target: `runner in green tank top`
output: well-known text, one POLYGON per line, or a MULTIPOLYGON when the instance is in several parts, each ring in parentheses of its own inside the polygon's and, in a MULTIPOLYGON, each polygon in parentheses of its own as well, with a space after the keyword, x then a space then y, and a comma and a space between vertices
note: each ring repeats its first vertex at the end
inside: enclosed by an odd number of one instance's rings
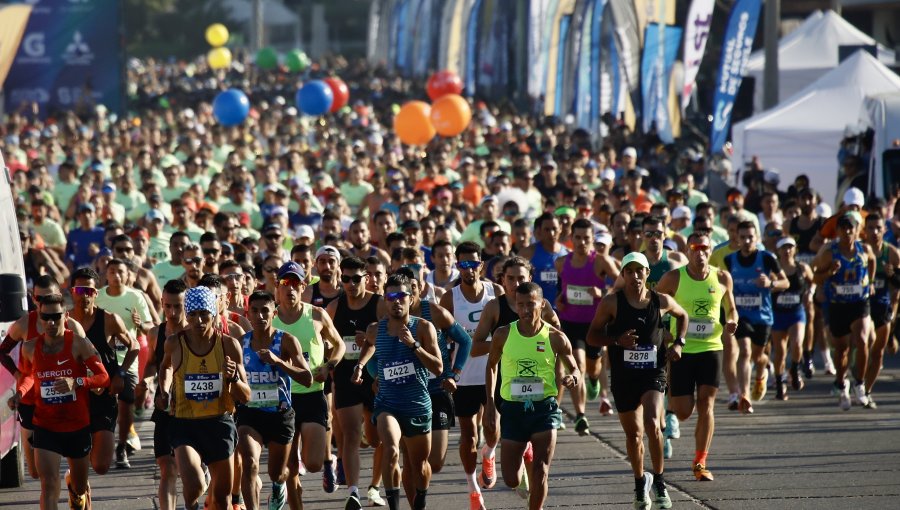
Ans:
POLYGON ((669 374, 670 400, 678 420, 684 421, 690 417, 696 405, 698 418, 695 436, 695 457, 693 463, 693 471, 697 480, 712 480, 713 476, 706 468, 706 459, 714 428, 714 406, 721 372, 723 327, 720 323, 719 316, 722 304, 727 315, 724 332, 732 335, 737 327, 738 319, 732 292, 732 280, 728 273, 710 266, 711 238, 704 232, 694 232, 688 238, 689 260, 687 266, 666 273, 655 288, 657 292, 675 297, 676 302, 687 312, 689 320, 687 334, 683 344, 673 344, 680 356, 673 356, 669 374))
POLYGON ((287 262, 279 269, 276 282, 277 313, 272 325, 291 334, 299 340, 304 356, 313 374, 313 384, 308 388, 291 382, 292 406, 295 410, 295 432, 288 462, 289 472, 287 483, 287 497, 291 508, 302 508, 299 470, 300 458, 307 471, 315 473, 321 470, 330 456, 330 439, 328 431, 328 409, 323 390, 323 384, 329 373, 343 356, 345 347, 328 314, 321 308, 301 302, 300 298, 306 286, 307 278, 305 270, 297 262, 287 262))
POLYGON ((556 373, 557 364, 561 364, 570 374, 563 377, 562 385, 570 389, 576 387, 581 376, 569 341, 563 332, 551 326, 541 319, 544 298, 540 286, 532 282, 524 282, 515 290, 516 310, 520 319, 507 326, 498 328, 493 335, 488 361, 486 383, 486 413, 495 411, 494 391, 498 365, 502 363, 501 394, 503 398, 501 410, 501 469, 506 486, 519 487, 523 466, 523 455, 529 441, 533 444, 534 458, 530 475, 531 487, 528 509, 540 510, 547 498, 549 470, 556 441, 556 431, 561 421, 561 414, 556 399, 557 392, 556 373))

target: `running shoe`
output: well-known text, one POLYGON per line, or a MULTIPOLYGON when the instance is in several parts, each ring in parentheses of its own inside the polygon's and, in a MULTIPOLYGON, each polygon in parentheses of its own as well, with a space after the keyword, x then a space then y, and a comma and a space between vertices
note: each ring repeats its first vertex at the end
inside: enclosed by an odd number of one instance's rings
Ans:
POLYGON ((592 401, 596 400, 599 396, 600 392, 600 383, 599 379, 595 379, 588 377, 585 384, 586 388, 586 396, 588 401, 592 401))
POLYGON ((485 507, 483 498, 481 493, 476 491, 469 494, 469 510, 486 510, 485 507))
POLYGON ((651 510, 652 504, 650 497, 650 492, 653 482, 653 474, 645 472, 643 475, 643 482, 640 488, 635 488, 635 495, 634 508, 641 510, 651 510))
POLYGON ((861 384, 855 384, 853 388, 854 390, 854 400, 860 405, 864 407, 868 405, 869 401, 868 397, 866 393, 864 384, 860 383, 861 384))
POLYGON ((727 408, 732 411, 737 411, 739 408, 739 395, 736 393, 730 393, 727 403, 727 408))
POLYGON ((785 386, 781 383, 777 383, 776 390, 775 400, 785 401, 789 399, 785 386))
POLYGON ((664 483, 658 479, 653 485, 654 501, 657 507, 661 509, 667 509, 672 508, 672 502, 664 483))
POLYGON ((867 393, 868 403, 868 404, 864 406, 865 409, 869 409, 873 410, 877 409, 877 405, 873 398, 872 399, 871 393, 867 393))
POLYGON ((824 372, 828 375, 834 375, 836 374, 836 370, 833 363, 832 358, 831 360, 830 356, 824 359, 824 372))
POLYGON ((116 450, 116 467, 119 469, 130 469, 131 466, 129 461, 128 456, 125 445, 120 444, 116 450))
POLYGON ((334 493, 337 488, 335 477, 336 478, 335 470, 333 462, 327 462, 323 464, 322 477, 322 482, 323 490, 327 493, 334 493))
POLYGON ((515 490, 517 494, 521 499, 526 500, 529 498, 530 492, 529 480, 528 478, 527 471, 523 469, 520 478, 520 482, 515 490))
POLYGON ((299 470, 298 472, 299 476, 305 476, 308 472, 302 460, 303 459, 298 459, 299 463, 299 470))
POLYGON ((793 367, 790 374, 790 378, 791 386, 794 391, 798 391, 802 390, 805 386, 804 380, 801 376, 797 367, 793 367))
POLYGON ((268 499, 268 510, 282 510, 286 502, 286 484, 273 482, 272 485, 272 489, 268 499))
POLYGON ((673 439, 677 439, 680 438, 680 425, 679 421, 674 413, 665 413, 665 427, 666 437, 673 439))
POLYGON ((812 357, 804 358, 802 365, 803 374, 806 379, 812 379, 815 373, 815 369, 812 357))
POLYGON ((495 456, 487 457, 482 455, 482 462, 481 471, 479 475, 480 485, 485 489, 489 489, 493 488, 496 482, 495 469, 495 456))
POLYGON ((558 430, 566 430, 567 426, 566 427, 565 421, 560 421, 560 423, 558 427, 558 430))
POLYGON ((774 376, 774 364, 770 361, 766 367, 766 371, 767 387, 770 388, 774 388, 775 379, 774 376))
POLYGON ((850 410, 851 406, 851 401, 848 384, 845 382, 842 388, 835 385, 835 389, 838 391, 839 401, 839 406, 841 410, 846 411, 850 410))
POLYGON ((336 478, 335 483, 339 486, 346 485, 346 479, 343 464, 341 458, 337 458, 336 467, 336 478))
POLYGON ((534 452, 532 443, 529 441, 527 444, 525 451, 523 455, 523 460, 526 464, 528 463, 532 463, 534 458, 534 452))
POLYGON ((358 495, 356 492, 350 494, 350 496, 346 499, 345 503, 344 510, 362 510, 362 505, 358 495))
POLYGON ((751 387, 751 401, 761 401, 765 397, 767 390, 767 381, 768 379, 767 372, 763 371, 763 378, 756 378, 751 387))
POLYGON ((132 425, 128 434, 126 441, 126 448, 128 448, 128 453, 132 454, 142 449, 140 438, 137 433, 133 425, 132 425))
POLYGON ((67 470, 64 476, 65 483, 68 491, 68 502, 70 510, 87 510, 91 508, 89 495, 90 493, 90 489, 89 485, 85 494, 80 495, 76 495, 71 485, 71 475, 70 470, 67 470))
POLYGON ((741 413, 746 414, 753 414, 754 410, 750 401, 745 396, 741 396, 739 400, 738 406, 741 413))
POLYGON ((583 416, 575 420, 575 431, 581 436, 586 436, 590 434, 589 423, 586 417, 583 416))
POLYGON ((367 499, 369 502, 370 506, 375 506, 377 507, 382 506, 386 506, 386 502, 381 496, 378 487, 374 486, 369 486, 367 493, 367 499))
POLYGON ((672 440, 668 437, 664 439, 663 451, 664 459, 670 459, 673 454, 672 440))
POLYGON ((706 468, 704 464, 696 463, 693 468, 693 473, 695 477, 699 481, 713 481, 714 478, 711 472, 706 468))
POLYGON ((613 408, 608 398, 603 398, 601 399, 599 407, 599 412, 601 416, 610 416, 614 414, 613 408))

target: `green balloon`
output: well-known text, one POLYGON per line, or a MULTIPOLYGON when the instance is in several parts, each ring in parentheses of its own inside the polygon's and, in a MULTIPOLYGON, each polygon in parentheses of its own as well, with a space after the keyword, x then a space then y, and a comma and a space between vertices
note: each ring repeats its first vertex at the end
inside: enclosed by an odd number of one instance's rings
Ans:
POLYGON ((278 55, 275 49, 267 47, 259 50, 256 55, 256 66, 262 69, 274 69, 278 64, 278 55))
POLYGON ((302 50, 292 50, 286 54, 285 61, 288 68, 291 72, 302 72, 309 66, 309 58, 302 50))

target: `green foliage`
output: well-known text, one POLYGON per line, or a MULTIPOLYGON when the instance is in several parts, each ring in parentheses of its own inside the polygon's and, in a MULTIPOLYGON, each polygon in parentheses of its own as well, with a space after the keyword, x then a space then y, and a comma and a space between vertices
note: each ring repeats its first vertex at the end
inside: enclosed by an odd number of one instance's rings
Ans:
POLYGON ((204 33, 207 26, 216 22, 224 23, 233 33, 236 28, 233 21, 229 19, 227 11, 215 0, 124 0, 125 48, 129 55, 141 57, 147 56, 189 58, 206 53, 209 49, 204 33))

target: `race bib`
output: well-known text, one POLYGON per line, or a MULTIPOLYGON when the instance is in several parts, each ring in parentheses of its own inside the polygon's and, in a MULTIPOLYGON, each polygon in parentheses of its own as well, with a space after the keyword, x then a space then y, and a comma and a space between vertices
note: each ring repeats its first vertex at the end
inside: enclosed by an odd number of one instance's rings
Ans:
POLYGON ((544 270, 539 273, 539 278, 541 282, 550 283, 557 283, 558 277, 558 273, 554 270, 544 270))
POLYGON ((344 336, 343 339, 345 347, 344 359, 351 360, 359 360, 362 348, 355 342, 355 335, 350 336, 344 336))
POLYGON ((643 346, 639 345, 632 349, 628 349, 624 350, 624 360, 627 368, 638 369, 651 369, 656 368, 657 354, 657 347, 654 345, 643 346))
POLYGON ((576 305, 593 305, 593 298, 590 293, 591 287, 589 286, 585 286, 567 285, 566 290, 566 299, 569 304, 576 305))
POLYGON ((786 306, 799 305, 801 301, 801 295, 794 293, 782 293, 776 296, 776 303, 779 305, 786 306))
POLYGON ((834 289, 837 296, 861 296, 863 293, 863 286, 856 284, 858 285, 834 285, 834 289))
POLYGON ((542 379, 538 377, 513 377, 510 382, 510 393, 513 401, 524 401, 528 400, 535 401, 543 400, 544 396, 544 383, 542 379))
POLYGON ((383 368, 383 379, 390 384, 404 384, 410 382, 416 374, 415 367, 412 362, 397 362, 397 363, 383 368))
POLYGON ((76 395, 74 389, 68 392, 59 392, 53 388, 55 381, 53 380, 45 380, 41 382, 41 397, 44 402, 48 404, 60 404, 76 401, 76 395))
POLYGON ((711 337, 715 332, 715 323, 710 321, 706 321, 698 319, 690 319, 688 325, 687 336, 693 338, 705 339, 711 337))
POLYGON ((762 299, 760 295, 735 295, 735 303, 737 307, 746 308, 757 308, 761 307, 762 303, 762 299))
POLYGON ((811 264, 815 257, 815 254, 811 253, 802 253, 796 255, 796 259, 799 263, 800 262, 808 264, 811 264))
POLYGON ((222 378, 221 373, 215 373, 213 374, 185 374, 184 387, 184 391, 186 399, 196 401, 207 401, 219 398, 222 390, 222 378))
POLYGON ((278 387, 276 383, 269 383, 265 384, 261 384, 251 385, 251 396, 247 406, 256 408, 277 407, 279 403, 279 398, 278 387))
POLYGON ((874 281, 874 288, 877 290, 881 290, 885 288, 885 286, 886 280, 882 278, 876 278, 874 281))

